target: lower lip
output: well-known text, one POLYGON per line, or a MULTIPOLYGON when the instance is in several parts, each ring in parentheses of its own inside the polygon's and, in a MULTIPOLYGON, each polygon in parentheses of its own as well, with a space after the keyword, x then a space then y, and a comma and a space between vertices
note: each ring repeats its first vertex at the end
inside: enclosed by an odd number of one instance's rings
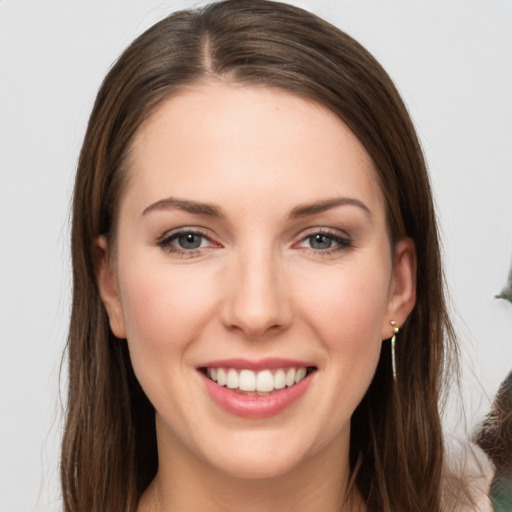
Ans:
POLYGON ((279 414, 290 406, 295 402, 306 392, 315 372, 312 372, 297 384, 274 392, 265 396, 250 396, 242 394, 225 387, 220 386, 200 372, 206 387, 207 392, 213 401, 226 411, 237 416, 247 418, 264 418, 273 416, 279 414))

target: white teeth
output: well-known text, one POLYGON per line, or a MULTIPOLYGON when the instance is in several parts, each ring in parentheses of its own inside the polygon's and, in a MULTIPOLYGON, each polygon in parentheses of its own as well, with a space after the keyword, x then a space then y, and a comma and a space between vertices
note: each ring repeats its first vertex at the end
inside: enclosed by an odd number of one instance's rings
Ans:
POLYGON ((256 391, 256 376, 254 372, 250 370, 241 370, 239 377, 239 389, 243 391, 256 391))
POLYGON ((306 368, 299 368, 296 373, 295 378, 295 383, 297 383, 301 381, 306 375, 306 368))
MULTIPOLYGON (((226 383, 226 373, 224 369, 220 368, 218 368, 217 371, 217 382, 219 386, 224 386, 226 383)), ((213 375, 212 378, 213 380, 213 375)))
POLYGON ((274 387, 274 379, 272 374, 270 370, 265 370, 258 373, 256 380, 256 387, 257 391, 262 392, 269 392, 273 391, 274 387))
POLYGON ((286 378, 285 373, 283 369, 278 369, 275 374, 274 377, 274 385, 275 389, 282 389, 286 386, 286 382, 285 379, 286 378))
POLYGON ((285 381, 287 387, 292 386, 295 382, 295 373, 296 373, 294 368, 290 368, 286 374, 285 381))
POLYGON ((206 374, 220 386, 225 386, 231 389, 238 389, 245 392, 255 392, 266 393, 292 386, 298 383, 306 377, 307 371, 306 367, 302 367, 297 369, 293 368, 284 369, 280 368, 274 371, 269 369, 256 372, 248 369, 238 370, 231 368, 227 369, 223 368, 207 368, 206 374))
POLYGON ((234 369, 229 369, 226 380, 226 386, 231 389, 235 389, 238 388, 239 384, 238 372, 234 369))

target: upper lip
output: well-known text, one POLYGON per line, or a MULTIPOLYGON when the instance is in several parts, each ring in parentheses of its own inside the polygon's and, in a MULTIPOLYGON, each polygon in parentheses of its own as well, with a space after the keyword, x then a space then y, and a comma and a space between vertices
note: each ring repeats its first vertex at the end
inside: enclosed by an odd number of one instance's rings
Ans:
POLYGON ((251 360, 243 358, 232 358, 228 359, 224 359, 206 362, 198 366, 198 368, 222 368, 245 369, 256 371, 267 369, 274 369, 290 367, 300 368, 303 367, 311 367, 316 366, 311 363, 303 361, 285 358, 266 358, 255 360, 251 360))

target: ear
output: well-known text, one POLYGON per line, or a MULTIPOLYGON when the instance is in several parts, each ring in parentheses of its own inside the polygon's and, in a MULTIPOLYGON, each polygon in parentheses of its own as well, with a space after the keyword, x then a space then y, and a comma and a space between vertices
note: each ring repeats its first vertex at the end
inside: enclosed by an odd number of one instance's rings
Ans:
POLYGON ((115 272, 111 264, 109 256, 107 240, 105 236, 100 236, 94 241, 93 248, 94 261, 96 278, 101 297, 109 318, 110 327, 115 336, 122 339, 126 338, 126 330, 121 300, 120 296, 115 272))
POLYGON ((415 244, 411 238, 404 238, 396 244, 394 252, 394 259, 391 279, 389 291, 389 298, 386 313, 383 320, 382 333, 382 339, 389 339, 393 334, 393 328, 390 322, 395 321, 398 327, 402 326, 415 305, 416 299, 416 282, 417 260, 415 244))

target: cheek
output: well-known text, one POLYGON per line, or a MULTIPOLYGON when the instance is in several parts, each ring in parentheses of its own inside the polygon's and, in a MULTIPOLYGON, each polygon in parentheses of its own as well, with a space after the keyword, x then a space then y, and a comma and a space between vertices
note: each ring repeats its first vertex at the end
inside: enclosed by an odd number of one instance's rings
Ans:
POLYGON ((316 273, 315 286, 311 283, 306 287, 309 291, 304 293, 304 299, 302 308, 310 326, 319 336, 324 347, 329 355, 329 361, 335 364, 337 377, 346 381, 347 386, 361 386, 362 382, 371 382, 380 355, 382 326, 387 305, 389 280, 388 275, 381 267, 374 269, 369 265, 360 270, 353 268, 342 269, 338 272, 333 272, 323 278, 321 274, 316 273))
POLYGON ((167 265, 160 266, 159 265, 131 265, 120 279, 121 297, 132 361, 135 367, 138 358, 151 359, 158 365, 162 361, 161 357, 164 353, 178 359, 185 349, 199 333, 213 310, 212 303, 213 291, 209 289, 208 281, 201 278, 199 273, 187 271, 171 271, 167 265))
POLYGON ((119 276, 122 301, 127 333, 127 341, 132 365, 136 376, 146 395, 157 411, 167 417, 174 417, 173 423, 176 427, 184 418, 189 417, 188 410, 192 408, 193 398, 184 403, 181 397, 189 395, 189 391, 193 384, 190 379, 197 376, 190 373, 190 347, 204 329, 215 309, 213 291, 204 275, 194 271, 178 269, 148 261, 136 261, 135 257, 130 260, 130 266, 124 267, 124 274, 119 276))
POLYGON ((350 338, 359 338, 358 332, 372 332, 378 326, 375 332, 379 338, 381 329, 381 322, 387 305, 388 287, 388 281, 385 274, 366 270, 359 272, 348 268, 347 271, 333 272, 323 279, 317 274, 314 282, 309 283, 306 299, 310 316, 323 324, 325 329, 331 331, 334 336, 336 331, 355 334, 350 338))

